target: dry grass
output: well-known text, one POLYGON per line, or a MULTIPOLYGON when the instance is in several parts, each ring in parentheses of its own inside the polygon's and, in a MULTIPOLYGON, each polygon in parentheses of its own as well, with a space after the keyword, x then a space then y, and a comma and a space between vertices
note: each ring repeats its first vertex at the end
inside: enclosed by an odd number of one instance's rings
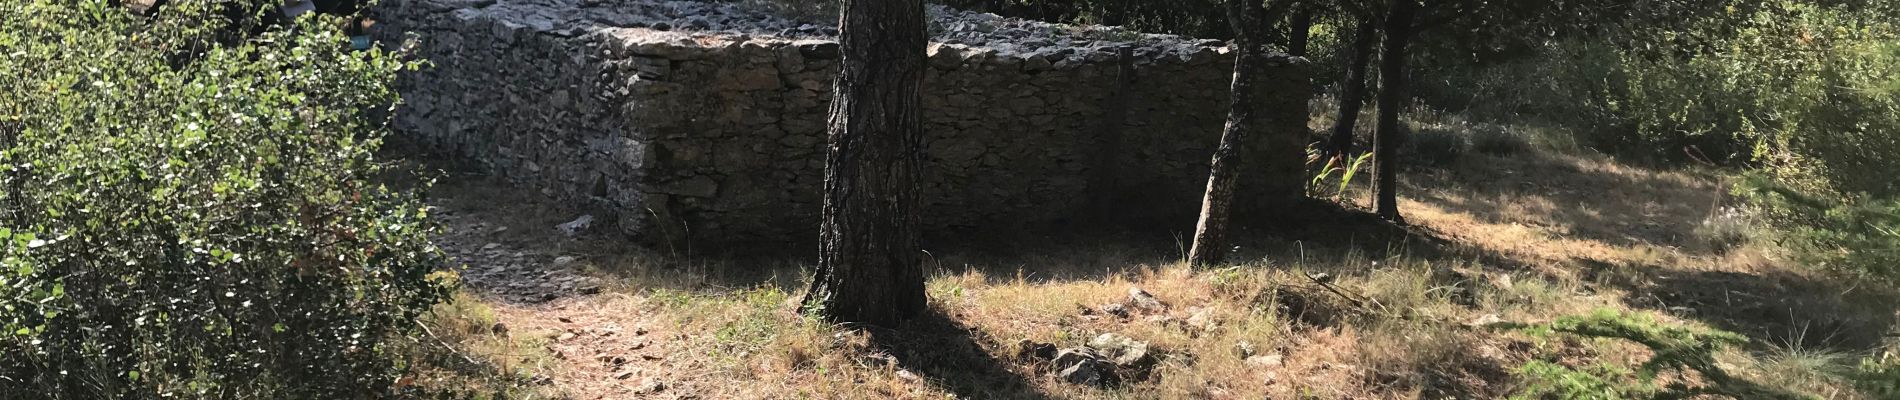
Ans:
POLYGON ((425 384, 507 389, 509 398, 788 398, 1501 398, 1522 386, 1512 371, 1533 358, 1575 367, 1601 363, 1631 367, 1650 356, 1631 343, 1529 335, 1475 325, 1488 321, 1537 323, 1603 308, 1652 312, 1668 323, 1725 329, 1749 335, 1756 343, 1723 354, 1724 367, 1763 384, 1838 399, 1860 399, 1839 369, 1873 350, 1895 319, 1892 292, 1838 283, 1788 265, 1758 242, 1718 250, 1698 245, 1693 233, 1715 208, 1728 205, 1717 172, 1657 171, 1630 167, 1529 132, 1529 152, 1473 153, 1448 166, 1407 172, 1403 208, 1414 225, 1405 235, 1429 240, 1336 234, 1288 234, 1241 238, 1245 262, 1226 268, 1197 270, 1178 265, 1173 243, 1143 237, 1051 246, 1007 255, 955 250, 933 251, 934 274, 927 283, 934 316, 898 330, 848 330, 816 323, 793 313, 805 265, 799 259, 729 260, 661 256, 604 239, 567 239, 540 233, 572 212, 557 211, 525 216, 498 207, 482 210, 499 195, 475 185, 449 186, 445 204, 526 228, 509 230, 511 239, 582 255, 592 272, 616 283, 603 293, 536 305, 508 304, 466 295, 437 314, 431 325, 444 341, 483 367, 439 371, 425 384), (1104 389, 1062 383, 1042 362, 1017 357, 1021 340, 1075 347, 1104 332, 1148 342, 1161 358, 1151 379, 1104 389), (1165 311, 1136 311, 1126 318, 1102 312, 1102 305, 1127 301, 1129 288, 1143 289, 1170 305, 1165 311), (1279 365, 1248 363, 1247 355, 1279 356, 1279 365), (494 333, 494 321, 507 325, 507 334, 494 333), (1797 325, 1809 333, 1790 339, 1797 325), (1327 286, 1313 277, 1330 274, 1327 286))
POLYGON ((498 321, 512 317, 498 314, 490 305, 466 293, 458 293, 450 302, 438 305, 422 322, 428 330, 404 351, 414 355, 409 362, 418 368, 408 383, 424 394, 463 398, 517 399, 545 399, 561 397, 560 392, 540 385, 548 374, 559 370, 555 359, 542 342, 544 337, 532 334, 498 333, 493 328, 498 321))

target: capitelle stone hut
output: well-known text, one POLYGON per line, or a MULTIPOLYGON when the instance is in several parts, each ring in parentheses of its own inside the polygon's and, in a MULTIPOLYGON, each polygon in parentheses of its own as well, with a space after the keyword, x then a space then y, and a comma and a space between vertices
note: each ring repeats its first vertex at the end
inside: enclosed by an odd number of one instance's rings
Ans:
MULTIPOLYGON (((600 208, 625 232, 648 241, 752 241, 813 237, 820 204, 827 107, 839 57, 834 28, 823 22, 790 20, 733 3, 676 1, 509 0, 384 0, 378 9, 383 43, 410 43, 433 67, 405 77, 397 127, 435 151, 476 161, 495 173, 548 196, 600 208)), ((1191 225, 1208 172, 1206 165, 1225 122, 1233 56, 1221 42, 1137 33, 1114 28, 1047 24, 930 6, 933 34, 923 102, 927 135, 924 223, 932 229, 993 229, 1097 221, 1191 225)), ((1280 56, 1271 62, 1265 107, 1272 115, 1268 133, 1304 136, 1309 79, 1303 59, 1280 56)), ((1300 166, 1250 163, 1246 179, 1300 173, 1300 166)), ((1235 203, 1244 209, 1255 198, 1290 189, 1248 185, 1235 203)))

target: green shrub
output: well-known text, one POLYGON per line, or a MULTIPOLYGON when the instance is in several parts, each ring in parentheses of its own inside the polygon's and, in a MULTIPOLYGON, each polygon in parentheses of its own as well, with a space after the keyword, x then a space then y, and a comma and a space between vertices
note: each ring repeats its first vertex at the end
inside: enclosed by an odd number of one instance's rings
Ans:
POLYGON ((1418 95, 1434 106, 1492 120, 1549 122, 1567 127, 1599 150, 1652 160, 1685 161, 1695 158, 1731 165, 1782 164, 1793 161, 1847 168, 1827 177, 1856 188, 1884 186, 1892 192, 1894 181, 1863 172, 1900 167, 1900 159, 1882 156, 1900 150, 1891 133, 1900 128, 1900 118, 1893 110, 1895 82, 1900 82, 1899 44, 1894 10, 1828 1, 1743 2, 1723 0, 1678 16, 1627 15, 1589 22, 1586 30, 1514 44, 1515 51, 1472 60, 1465 47, 1423 46, 1434 54, 1420 58, 1418 95), (1760 150, 1777 150, 1766 158, 1760 150))
MULTIPOLYGON (((1145 32, 1161 32, 1208 38, 1231 38, 1225 7, 1220 1, 1212 0, 1135 1, 1115 0, 942 0, 933 2, 962 9, 990 12, 1012 17, 1064 23, 1102 24, 1124 26, 1145 32)), ((774 0, 779 1, 802 1, 798 0, 774 0)))
POLYGON ((1900 198, 1870 198, 1864 195, 1836 197, 1798 189, 1762 173, 1748 175, 1736 189, 1739 194, 1759 206, 1773 223, 1779 227, 1777 238, 1784 246, 1793 250, 1798 260, 1818 268, 1878 280, 1900 283, 1900 198))
MULTIPOLYGON (((1434 106, 1484 118, 1553 123, 1579 135, 1598 150, 1650 160, 1713 163, 1750 168, 1756 177, 1737 189, 1753 201, 1751 212, 1774 231, 1762 236, 1792 245, 1802 259, 1827 269, 1893 279, 1900 250, 1893 215, 1900 197, 1900 180, 1892 177, 1900 164, 1900 96, 1900 16, 1892 2, 1830 2, 1810 1, 1738 2, 1660 20, 1634 17, 1595 22, 1601 29, 1528 46, 1523 54, 1475 63, 1459 57, 1421 57, 1419 94, 1434 106)), ((1709 226, 1719 249, 1737 239, 1728 226, 1709 226)), ((1491 146, 1475 144, 1480 152, 1491 146)))
POLYGON ((0 7, 0 139, 0 273, 0 398, 385 398, 400 372, 387 350, 447 289, 428 277, 444 261, 430 241, 425 207, 411 197, 368 182, 381 169, 372 156, 384 133, 384 123, 367 115, 396 101, 389 87, 396 71, 414 66, 380 51, 348 52, 346 38, 329 28, 340 21, 305 19, 296 30, 277 29, 242 38, 224 28, 222 2, 174 1, 154 18, 131 16, 113 1, 13 0, 0 7))
POLYGON ((1872 398, 1883 399, 1891 399, 1900 398, 1900 362, 1890 361, 1884 362, 1871 359, 1864 360, 1854 376, 1857 388, 1872 398))
POLYGON ((1870 12, 1785 5, 1743 34, 1763 44, 1743 47, 1737 56, 1758 61, 1738 66, 1737 75, 1770 80, 1752 102, 1758 114, 1743 116, 1740 133, 1755 139, 1755 158, 1762 167, 1737 187, 1780 233, 1776 239, 1791 246, 1803 261, 1822 268, 1891 281, 1900 281, 1900 180, 1892 176, 1900 167, 1900 102, 1900 26, 1900 18, 1893 15, 1867 16, 1870 12))
POLYGON ((1733 33, 1716 48, 1684 61, 1653 57, 1627 57, 1629 84, 1626 112, 1650 136, 1675 132, 1708 132, 1728 135, 1748 148, 1754 170, 1736 189, 1776 231, 1774 238, 1796 252, 1802 261, 1821 268, 1894 281, 1900 276, 1900 181, 1891 176, 1900 164, 1900 108, 1900 18, 1879 9, 1775 1, 1725 28, 1733 33))
POLYGON ((1828 189, 1842 193, 1865 193, 1878 197, 1900 196, 1900 183, 1881 172, 1900 170, 1900 132, 1900 91, 1891 90, 1891 83, 1900 79, 1900 47, 1893 44, 1900 32, 1894 16, 1849 8, 1831 8, 1795 3, 1774 3, 1740 24, 1733 38, 1723 43, 1725 49, 1696 57, 1683 65, 1647 60, 1630 60, 1632 120, 1641 121, 1647 132, 1689 131, 1729 135, 1749 147, 1743 149, 1757 165, 1767 167, 1779 180, 1812 189, 1828 189))

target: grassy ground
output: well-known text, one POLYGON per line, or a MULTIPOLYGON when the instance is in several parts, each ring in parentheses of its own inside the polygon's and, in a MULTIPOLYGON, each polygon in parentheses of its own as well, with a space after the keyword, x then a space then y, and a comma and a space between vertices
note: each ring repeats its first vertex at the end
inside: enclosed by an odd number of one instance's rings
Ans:
MULTIPOLYGON (((548 229, 575 214, 479 180, 451 180, 436 189, 440 206, 509 229, 491 239, 576 257, 590 273, 612 282, 600 293, 529 305, 485 297, 474 287, 428 319, 433 337, 419 341, 417 386, 512 398, 1216 398, 1506 398, 1529 387, 1519 367, 1536 360, 1577 368, 1604 366, 1634 369, 1654 354, 1628 341, 1531 334, 1498 325, 1542 323, 1603 309, 1647 313, 1664 325, 1737 332, 1748 342, 1716 353, 1716 364, 1736 377, 1772 389, 1834 399, 1875 398, 1855 390, 1849 372, 1860 359, 1894 348, 1896 297, 1892 290, 1823 276, 1780 261, 1770 243, 1751 239, 1746 223, 1726 220, 1723 173, 1639 169, 1529 131, 1505 131, 1523 148, 1463 153, 1405 173, 1402 207, 1413 226, 1399 229, 1355 216, 1301 229, 1256 232, 1240 239, 1236 266, 1198 270, 1181 266, 1178 240, 1143 233, 1022 241, 996 246, 951 246, 930 249, 932 315, 898 330, 844 330, 808 321, 793 312, 809 257, 720 259, 717 249, 679 256, 632 248, 609 237, 568 238, 548 229), (1119 333, 1149 343, 1161 356, 1150 378, 1104 389, 1064 383, 1039 359, 1018 356, 1024 341, 1077 347, 1101 333, 1119 333), (1151 293, 1168 307, 1121 316, 1101 311, 1105 304, 1127 302, 1132 287, 1151 293)), ((1706 375, 1664 373, 1659 383, 1709 384, 1706 375)), ((1470 131, 1468 124, 1442 118, 1419 123, 1420 128, 1470 131)), ((1360 201, 1342 201, 1342 208, 1359 211, 1360 201)))

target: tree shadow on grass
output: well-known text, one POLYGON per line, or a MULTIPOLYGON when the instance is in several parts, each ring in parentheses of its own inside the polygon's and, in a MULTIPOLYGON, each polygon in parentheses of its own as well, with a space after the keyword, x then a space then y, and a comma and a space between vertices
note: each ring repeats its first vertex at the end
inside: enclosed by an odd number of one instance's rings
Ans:
MULTIPOLYGON (((502 253, 519 255, 511 258, 488 257, 466 260, 472 268, 515 263, 528 272, 559 270, 560 257, 613 285, 698 292, 726 292, 770 285, 793 291, 802 288, 816 255, 816 246, 765 243, 731 244, 700 243, 690 247, 641 246, 606 225, 577 236, 560 235, 553 227, 582 215, 598 215, 596 210, 549 200, 494 177, 454 174, 433 187, 431 203, 442 207, 439 218, 469 222, 448 236, 457 240, 442 245, 480 253, 485 245, 498 243, 502 253)), ((932 274, 955 274, 974 271, 996 277, 1019 276, 1032 283, 1095 281, 1179 264, 1192 243, 1191 220, 1181 223, 1134 227, 1087 224, 1039 229, 974 228, 926 234, 924 265, 932 274)), ((1509 270, 1529 263, 1453 240, 1427 227, 1394 225, 1363 211, 1315 199, 1288 209, 1267 210, 1280 217, 1235 219, 1232 243, 1241 249, 1228 259, 1236 263, 1304 264, 1318 272, 1345 273, 1367 266, 1355 261, 1400 256, 1440 260, 1472 260, 1509 270)), ((508 296, 491 296, 498 301, 513 302, 508 296)))
POLYGON ((1378 268, 1377 264, 1368 262, 1398 257, 1429 261, 1435 266, 1448 266, 1467 262, 1486 267, 1505 270, 1527 270, 1538 262, 1451 239, 1444 233, 1424 225, 1402 225, 1383 220, 1370 212, 1320 200, 1313 200, 1286 214, 1294 217, 1263 221, 1256 221, 1244 226, 1236 241, 1241 246, 1233 260, 1264 260, 1271 265, 1298 265, 1330 273, 1349 273, 1378 268))
POLYGON ((1003 347, 987 334, 962 323, 933 307, 924 314, 904 323, 899 329, 867 328, 873 346, 888 352, 897 360, 898 366, 919 374, 940 388, 954 394, 959 398, 986 399, 1048 399, 1030 381, 1009 367, 1007 361, 994 357, 987 349, 998 349, 1003 347))
POLYGON ((1843 279, 1820 279, 1790 272, 1743 273, 1722 271, 1675 271, 1654 267, 1640 267, 1638 279, 1618 283, 1628 289, 1624 302, 1634 308, 1663 312, 1698 321, 1751 338, 1753 350, 1776 348, 1803 350, 1823 349, 1858 352, 1879 347, 1900 321, 1900 291, 1876 284, 1856 283, 1843 279))
POLYGON ((1714 182, 1666 178, 1663 174, 1645 173, 1589 158, 1530 152, 1507 157, 1475 157, 1447 167, 1410 171, 1402 189, 1407 197, 1453 212, 1468 215, 1485 223, 1503 225, 1519 223, 1559 230, 1563 236, 1625 247, 1649 245, 1699 251, 1690 232, 1725 200, 1722 188, 1714 182))

